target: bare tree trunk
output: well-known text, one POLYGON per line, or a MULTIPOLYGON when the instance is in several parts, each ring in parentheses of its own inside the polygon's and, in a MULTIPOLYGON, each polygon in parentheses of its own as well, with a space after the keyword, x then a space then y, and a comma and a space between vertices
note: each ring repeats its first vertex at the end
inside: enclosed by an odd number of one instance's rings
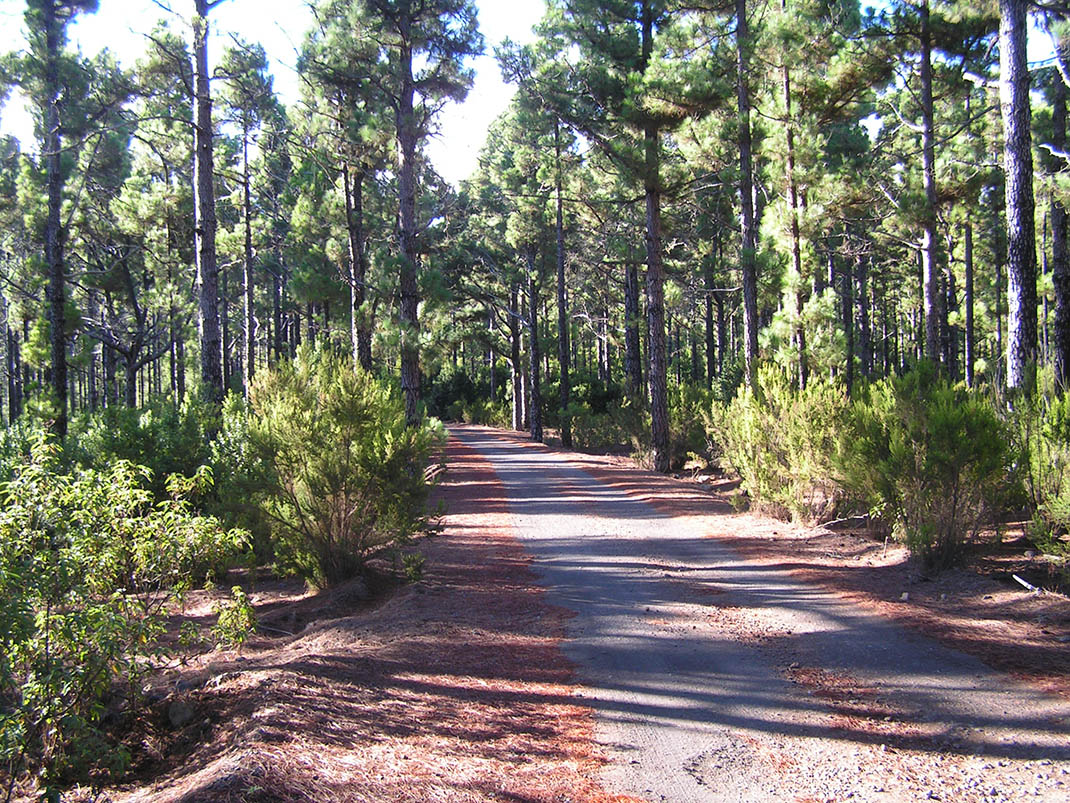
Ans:
POLYGON ((248 150, 249 133, 246 129, 243 133, 243 182, 245 229, 244 254, 244 272, 243 276, 244 290, 245 364, 243 387, 244 392, 247 396, 255 373, 255 347, 256 323, 254 299, 253 250, 252 240, 251 203, 251 183, 248 150))
MULTIPOLYGON (((1054 196, 1051 205, 1052 237, 1052 269, 1055 294, 1054 349, 1055 376, 1059 388, 1064 390, 1070 386, 1070 257, 1067 246, 1068 222, 1066 207, 1054 196)), ((1067 89, 1060 75, 1056 75, 1054 79, 1053 120, 1053 148, 1058 152, 1066 151, 1066 103, 1067 89)))
POLYGON ((568 304, 565 278, 565 247, 563 217, 563 184, 561 160, 560 122, 555 120, 554 134, 555 140, 556 234, 558 331, 558 354, 560 373, 559 393, 561 442, 564 448, 572 449, 571 421, 568 412, 570 400, 570 379, 569 372, 570 350, 568 304))
POLYGON ((198 318, 201 358, 201 375, 205 396, 210 402, 221 403, 224 394, 223 348, 219 317, 219 281, 215 239, 217 226, 214 191, 213 140, 210 83, 207 52, 209 1, 195 0, 193 63, 195 102, 194 157, 195 252, 198 292, 198 318))
POLYGON ((740 257, 743 293, 744 353, 747 385, 754 387, 757 376, 758 338, 757 288, 756 268, 757 228, 753 197, 752 141, 750 117, 750 100, 747 82, 749 67, 748 50, 750 46, 746 4, 746 0, 736 0, 737 104, 739 123, 739 142, 741 225, 742 248, 740 257))
POLYGON ((343 177, 349 252, 349 271, 351 326, 351 345, 354 365, 368 372, 372 371, 371 346, 371 334, 361 321, 361 309, 365 301, 365 288, 367 263, 363 219, 363 187, 365 171, 359 170, 350 178, 349 166, 347 162, 343 166, 343 177))
POLYGON ((1027 386, 1036 363, 1037 329, 1036 267, 1032 153, 1031 148, 1029 78, 1026 50, 1028 3, 1024 0, 1000 0, 1000 52, 1001 56, 1000 97, 1005 140, 1004 160, 1008 246, 1007 254, 1008 280, 1008 324, 1007 387, 1014 388, 1027 386))
POLYGON ((529 246, 526 253, 528 278, 528 314, 529 336, 529 396, 528 415, 531 439, 539 442, 543 441, 543 431, 541 409, 541 357, 538 327, 538 282, 535 246, 529 246))
POLYGON ((860 362, 860 369, 862 377, 869 377, 872 370, 872 347, 869 284, 869 267, 867 258, 859 256, 856 263, 855 279, 857 286, 858 340, 858 351, 860 362))
POLYGON ((973 233, 972 224, 966 223, 964 234, 964 259, 965 281, 964 295, 965 313, 965 374, 967 386, 972 388, 975 384, 974 365, 976 358, 975 349, 974 316, 974 271, 973 248, 973 233))
POLYGON ((411 18, 404 13, 400 17, 400 63, 402 83, 397 114, 397 134, 400 163, 398 177, 400 216, 400 236, 402 255, 400 270, 400 301, 401 345, 400 376, 405 405, 406 421, 413 426, 419 422, 418 406, 420 391, 418 340, 419 340, 416 230, 415 185, 417 123, 414 114, 414 82, 412 69, 411 18))
POLYGON ((61 438, 66 436, 68 415, 68 379, 66 345, 66 292, 64 254, 64 233, 61 220, 63 178, 61 162, 62 142, 60 123, 60 95, 59 58, 62 41, 62 23, 58 17, 56 3, 48 2, 43 5, 47 53, 44 80, 46 96, 46 123, 44 160, 46 172, 47 200, 47 213, 45 231, 45 255, 48 274, 47 294, 50 331, 51 364, 50 369, 51 388, 56 406, 55 420, 51 424, 52 430, 61 438))
MULTIPOLYGON (((805 389, 808 379, 808 371, 806 334, 802 316, 806 300, 805 291, 806 285, 803 281, 802 270, 798 188, 795 177, 794 125, 792 118, 792 98, 789 66, 785 62, 782 67, 782 80, 786 119, 786 177, 791 221, 792 251, 792 262, 798 285, 795 295, 796 313, 798 320, 795 336, 798 359, 798 379, 800 389, 805 389)), ((781 0, 781 11, 787 11, 787 0, 781 0)))
MULTIPOLYGON (((667 472, 671 463, 667 394, 667 357, 664 292, 664 267, 662 249, 659 134, 656 126, 649 124, 644 129, 645 162, 644 179, 646 204, 647 306, 649 349, 649 392, 655 471, 667 472)), ((653 47, 653 12, 650 0, 644 0, 642 7, 642 48, 643 68, 646 69, 653 47)))
POLYGON ((925 0, 919 9, 920 18, 922 142, 923 182, 925 198, 921 244, 921 263, 925 325, 925 356, 935 362, 940 361, 940 298, 936 259, 936 220, 935 143, 932 74, 932 44, 929 3, 925 0))
MULTIPOLYGON (((848 396, 853 391, 855 346, 855 328, 853 318, 853 278, 849 265, 845 265, 841 277, 841 306, 842 322, 845 334, 846 346, 845 383, 848 396)), ((860 261, 863 257, 859 256, 855 259, 860 261)))
POLYGON ((510 290, 510 306, 508 319, 510 336, 510 355, 512 399, 512 425, 514 430, 520 431, 524 429, 524 389, 522 376, 521 353, 521 338, 519 320, 519 288, 514 284, 510 290))
POLYGON ((704 286, 705 290, 704 307, 706 374, 706 382, 707 390, 711 390, 713 378, 717 372, 717 344, 718 338, 714 325, 714 315, 713 311, 714 299, 714 274, 711 259, 707 258, 704 262, 703 270, 704 286))
POLYGON ((641 399, 642 379, 642 366, 639 324, 640 313, 638 267, 630 263, 625 268, 624 312, 625 316, 625 371, 629 396, 634 400, 641 399))

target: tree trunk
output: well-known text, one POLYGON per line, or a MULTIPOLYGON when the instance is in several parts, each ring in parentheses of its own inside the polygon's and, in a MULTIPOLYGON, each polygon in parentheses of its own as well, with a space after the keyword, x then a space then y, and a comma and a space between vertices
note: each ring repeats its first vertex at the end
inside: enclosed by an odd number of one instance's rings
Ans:
MULTIPOLYGON (((798 188, 795 177, 794 126, 792 116, 792 98, 789 66, 785 62, 782 67, 782 81, 786 120, 786 174, 792 244, 792 264, 798 283, 795 295, 796 313, 798 320, 795 335, 798 363, 798 379, 800 389, 805 389, 809 376, 806 336, 802 318, 806 299, 805 292, 806 284, 803 280, 802 270, 798 188)), ((781 11, 787 11, 787 0, 781 0, 781 11)))
POLYGON ((1030 383, 1036 360, 1037 342, 1037 324, 1036 267, 1032 153, 1031 148, 1029 78, 1026 50, 1027 22, 1027 0, 1000 0, 1000 102, 1005 138, 1004 160, 1007 226, 1008 318, 1007 387, 1021 388, 1030 383))
POLYGON ((858 338, 858 351, 860 363, 860 369, 862 377, 869 377, 872 369, 872 345, 871 328, 868 261, 865 257, 859 256, 856 263, 855 279, 857 286, 858 338))
MULTIPOLYGON (((1051 207, 1052 235, 1052 270, 1055 295, 1054 350, 1055 377, 1058 387, 1063 390, 1070 386, 1070 257, 1067 246, 1068 222, 1066 207, 1053 196, 1051 207)), ((1053 148, 1058 152, 1066 152, 1066 103, 1067 89, 1060 75, 1053 77, 1054 85, 1053 114, 1053 148)))
POLYGON ((570 385, 569 366, 570 356, 569 319, 565 277, 565 245, 563 219, 563 186, 561 158, 560 122, 555 120, 554 135, 555 141, 556 225, 557 292, 558 322, 558 356, 560 372, 559 396, 561 441, 563 448, 572 449, 571 423, 568 413, 570 399, 570 385))
MULTIPOLYGON (((667 472, 671 463, 667 395, 667 356, 664 295, 664 268, 662 248, 659 134, 657 127, 648 123, 644 129, 644 183, 646 207, 646 223, 645 242, 647 257, 647 276, 646 281, 647 301, 649 366, 648 381, 655 471, 667 472)), ((650 0, 644 0, 642 7, 642 47, 643 71, 647 69, 653 46, 653 12, 650 0)))
POLYGON ((249 133, 246 129, 243 133, 243 179, 245 228, 244 255, 244 320, 245 336, 244 375, 243 390, 247 397, 255 372, 255 344, 256 324, 254 299, 253 252, 252 238, 251 205, 251 184, 248 151, 249 133))
POLYGON ((63 178, 61 162, 62 142, 60 123, 60 96, 59 57, 62 44, 62 21, 58 18, 56 3, 48 2, 44 4, 46 47, 46 59, 44 80, 46 96, 46 124, 44 157, 46 173, 47 199, 47 214, 45 230, 45 255, 48 274, 47 294, 50 331, 51 368, 50 374, 52 392, 56 405, 55 417, 50 426, 61 439, 66 436, 68 415, 68 377, 66 347, 66 295, 64 253, 64 233, 61 220, 63 178))
POLYGON ((219 315, 219 281, 215 239, 217 226, 213 178, 213 134, 211 114, 211 98, 207 51, 209 1, 195 0, 196 13, 193 26, 193 65, 195 100, 194 157, 195 254, 198 291, 198 322, 201 357, 201 375, 204 394, 209 402, 221 403, 224 392, 223 351, 219 315))
POLYGON ((964 234, 964 258, 965 284, 964 293, 965 315, 965 374, 967 386, 973 388, 975 384, 974 369, 975 355, 974 312, 974 272, 973 249, 973 233, 972 224, 966 223, 964 234))
POLYGON ((749 61, 747 51, 750 46, 746 5, 746 0, 736 0, 737 104, 739 123, 738 146, 739 150, 742 251, 740 256, 743 294, 743 312, 745 375, 748 386, 754 387, 757 378, 758 330, 756 260, 757 240, 757 225, 754 206, 753 191, 752 142, 750 116, 750 100, 747 82, 749 69, 749 61))
POLYGON ((510 306, 508 318, 510 337, 510 355, 512 399, 512 425, 514 430, 520 431, 524 430, 524 416, 523 407, 524 391, 522 375, 521 354, 521 337, 519 321, 519 288, 514 284, 510 290, 510 306))
POLYGON ((935 179, 935 143, 932 74, 932 48, 929 3, 925 0, 920 7, 921 83, 922 139, 923 180, 925 203, 923 213, 921 245, 921 263, 925 329, 925 356, 935 362, 940 361, 940 326, 942 317, 939 313, 940 298, 936 259, 936 207, 937 203, 935 179))
POLYGON ((416 231, 415 184, 417 124, 414 114, 414 82, 412 68, 412 36, 410 15, 402 14, 400 18, 400 64, 402 85, 397 112, 397 136, 400 162, 398 175, 400 234, 402 256, 400 270, 400 305, 401 343, 400 376, 407 422, 414 426, 420 421, 418 408, 420 388, 418 341, 419 335, 416 231))
POLYGON ((349 166, 347 162, 343 166, 343 178, 348 239, 348 246, 351 325, 351 346, 354 365, 369 373, 372 369, 371 352, 371 334, 361 322, 361 309, 365 301, 366 268, 365 237, 363 222, 363 187, 365 172, 360 170, 350 177, 349 166))
MULTIPOLYGON (((844 328, 846 344, 845 386, 849 396, 853 391, 854 373, 855 339, 855 328, 853 318, 853 283, 852 272, 849 265, 845 265, 842 272, 841 281, 842 294, 841 303, 842 323, 844 328)), ((859 261, 863 258, 859 256, 855 259, 859 261)))
POLYGON ((704 259, 704 286, 705 290, 704 309, 706 373, 706 382, 707 390, 712 390, 713 378, 717 372, 717 345, 718 337, 714 325, 714 315, 713 311, 714 299, 714 273, 711 258, 704 259))
POLYGON ((528 415, 531 439, 539 442, 543 441, 543 433, 541 409, 541 358, 538 327, 538 296, 536 254, 535 246, 529 246, 526 253, 528 278, 528 308, 529 344, 529 396, 528 415))
POLYGON ((642 380, 641 353, 639 326, 640 310, 638 269, 636 265, 630 263, 625 266, 624 310, 625 314, 625 370, 629 396, 634 401, 638 401, 641 397, 642 380))

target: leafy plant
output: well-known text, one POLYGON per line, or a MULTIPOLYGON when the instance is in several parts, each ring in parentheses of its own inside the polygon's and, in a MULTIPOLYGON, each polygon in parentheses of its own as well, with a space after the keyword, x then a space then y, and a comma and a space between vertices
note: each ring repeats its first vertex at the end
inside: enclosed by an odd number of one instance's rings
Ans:
POLYGON ((952 565, 959 557, 967 535, 976 532, 990 510, 1003 497, 1012 465, 1007 432, 990 401, 963 387, 951 385, 931 364, 922 363, 903 377, 884 380, 874 385, 852 410, 851 429, 842 461, 845 482, 890 521, 895 532, 928 569, 938 570, 952 565))
POLYGON ((218 644, 240 647, 255 630, 257 622, 255 611, 247 594, 240 586, 233 586, 231 590, 231 599, 219 604, 216 608, 217 622, 212 628, 212 634, 218 644))
POLYGON ((740 476, 742 487, 759 506, 778 514, 808 519, 829 517, 844 499, 834 463, 848 411, 848 402, 841 386, 833 381, 814 378, 802 392, 796 389, 783 369, 770 365, 760 367, 757 392, 743 386, 727 408, 713 402, 708 423, 709 438, 721 450, 723 462, 740 476))
POLYGON ((369 557, 384 547, 404 541, 426 524, 424 505, 430 485, 424 472, 434 449, 444 440, 441 425, 433 419, 413 428, 406 426, 403 405, 398 395, 366 374, 355 372, 346 356, 329 350, 303 348, 292 363, 258 374, 250 393, 251 410, 248 437, 265 469, 262 506, 275 525, 278 559, 316 585, 329 585, 358 574, 369 557))
POLYGON ((241 550, 246 538, 240 531, 225 531, 216 520, 194 515, 184 496, 210 482, 210 473, 167 481, 173 496, 155 505, 147 486, 150 470, 121 460, 107 470, 59 471, 59 449, 41 436, 33 444, 29 458, 0 489, 4 504, 0 513, 0 754, 11 791, 20 779, 36 781, 47 798, 57 799, 59 785, 90 770, 120 771, 128 757, 121 748, 108 745, 102 725, 105 714, 134 700, 139 677, 157 651, 164 608, 218 561, 241 550))

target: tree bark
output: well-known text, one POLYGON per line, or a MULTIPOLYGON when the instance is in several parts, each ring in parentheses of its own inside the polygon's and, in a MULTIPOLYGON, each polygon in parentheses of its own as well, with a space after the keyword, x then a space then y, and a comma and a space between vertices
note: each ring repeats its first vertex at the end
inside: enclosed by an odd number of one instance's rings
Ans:
POLYGON ((706 380, 707 390, 712 390, 712 382, 717 370, 717 348, 718 336, 715 329, 713 308, 714 302, 714 274, 711 256, 704 261, 703 269, 705 294, 704 305, 706 380))
POLYGON ((572 449, 571 421, 567 411, 570 403, 570 377, 569 373, 570 351, 568 302, 566 290, 565 255, 565 244, 563 218, 563 186, 561 154, 560 121, 555 119, 554 136, 555 143, 556 239, 558 330, 558 355, 560 374, 559 396, 561 441, 563 448, 572 449))
POLYGON ((634 401, 641 399, 642 377, 642 367, 639 325, 640 313, 638 267, 630 262, 625 268, 624 308, 625 318, 625 371, 629 396, 634 401))
POLYGON ((46 102, 46 136, 44 157, 46 172, 47 200, 47 214, 45 232, 45 253, 48 275, 47 295, 50 330, 51 371, 51 387, 56 405, 55 418, 51 423, 51 429, 61 438, 66 437, 68 414, 68 378, 66 344, 66 292, 64 254, 64 233, 61 220, 63 181, 61 161, 62 139, 60 116, 60 95, 59 58, 62 45, 62 23, 58 16, 55 2, 46 2, 44 7, 46 46, 45 82, 46 102))
MULTIPOLYGON (((647 275, 646 279, 647 301, 649 365, 648 381, 655 471, 667 472, 671 463, 667 395, 667 358, 664 291, 664 268, 662 248, 659 134, 656 124, 648 123, 644 128, 644 181, 646 213, 645 243, 647 256, 647 275)), ((644 0, 642 7, 642 49, 643 71, 647 69, 653 46, 653 12, 650 0, 644 0)))
MULTIPOLYGON (((795 295, 796 313, 798 320, 795 335, 798 364, 798 380, 800 389, 805 389, 808 379, 809 371, 807 353, 806 333, 802 318, 806 300, 805 290, 806 284, 803 280, 802 270, 798 188, 795 176, 794 126, 792 116, 792 98, 789 66, 786 61, 782 66, 782 81, 786 120, 786 175, 792 244, 792 264, 798 283, 795 295)), ((781 0, 781 11, 787 11, 787 0, 781 0)))
POLYGON ((519 320, 519 287, 514 284, 510 289, 510 308, 508 312, 508 323, 510 335, 510 352, 512 403, 512 426, 514 430, 521 432, 524 428, 524 416, 523 407, 524 391, 522 375, 521 354, 521 338, 519 320))
POLYGON ((363 219, 363 187, 365 172, 361 169, 351 176, 348 163, 342 165, 348 239, 348 247, 351 325, 351 346, 354 365, 369 373, 372 369, 371 350, 371 334, 361 322, 361 309, 365 301, 365 289, 367 265, 363 219))
MULTIPOLYGON (((1070 386, 1070 257, 1067 246, 1068 220, 1066 207, 1054 196, 1051 205, 1052 239, 1052 275, 1055 293, 1054 348, 1054 361, 1057 386, 1063 391, 1070 386)), ((1066 152, 1066 103, 1067 89, 1060 75, 1053 77, 1054 84, 1053 113, 1053 148, 1059 152, 1066 152)))
POLYGON ((747 83, 749 64, 747 51, 750 46, 746 4, 746 0, 736 0, 737 104, 739 123, 738 146, 739 150, 741 222, 742 247, 740 256, 743 294, 743 305, 745 376, 748 386, 754 387, 757 377, 758 331, 756 260, 757 242, 757 228, 753 196, 752 140, 750 117, 750 97, 747 83))
POLYGON ((246 128, 243 132, 243 183, 245 230, 243 275, 244 297, 245 359, 243 389, 247 397, 255 372, 255 344, 256 324, 254 299, 253 250, 252 240, 251 203, 251 181, 248 151, 249 145, 249 132, 246 128))
POLYGON ((973 247, 973 233, 972 224, 966 223, 964 234, 964 259, 965 283, 964 294, 965 316, 965 379, 968 387, 974 387, 975 383, 974 370, 974 363, 976 359, 974 333, 974 270, 973 247))
POLYGON ((216 215, 213 176, 213 133, 211 113, 211 98, 207 51, 209 1, 195 0, 195 17, 193 23, 193 65, 195 101, 194 156, 195 255, 198 291, 198 321, 203 391, 208 401, 220 404, 224 393, 223 350, 219 314, 219 279, 216 252, 216 215))
POLYGON ((936 208, 937 202, 935 178, 935 146, 932 65, 932 40, 929 3, 925 0, 919 9, 920 23, 921 65, 920 69, 921 89, 923 183, 925 198, 925 206, 923 212, 921 247, 921 261, 925 326, 925 356, 936 363, 941 359, 940 336, 940 297, 936 258, 936 208))
POLYGON ((399 16, 401 89, 397 111, 397 136, 400 162, 398 175, 400 238, 402 254, 400 270, 400 303, 401 343, 400 376, 407 421, 411 427, 419 422, 418 408, 420 389, 418 342, 419 338, 418 299, 415 195, 416 143, 417 135, 414 111, 414 96, 415 88, 413 74, 411 17, 405 13, 399 16))
POLYGON ((1029 78, 1026 50, 1028 5, 1026 0, 1000 0, 1000 102, 1005 136, 1004 159, 1007 225, 1008 319, 1007 385, 1011 388, 1024 387, 1030 383, 1036 361, 1037 329, 1036 267, 1032 153, 1031 148, 1029 78))
POLYGON ((543 432, 541 408, 541 362, 540 341, 538 329, 538 279, 535 246, 529 246, 526 252, 528 281, 529 367, 529 391, 528 420, 531 439, 540 443, 543 439, 543 432))

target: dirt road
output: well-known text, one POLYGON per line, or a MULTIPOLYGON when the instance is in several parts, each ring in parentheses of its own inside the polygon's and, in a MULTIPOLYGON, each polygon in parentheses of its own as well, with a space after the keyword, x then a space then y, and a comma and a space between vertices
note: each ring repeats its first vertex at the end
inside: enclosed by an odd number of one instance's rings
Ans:
POLYGON ((688 801, 725 800, 1070 800, 1070 703, 1017 682, 974 659, 889 622, 828 591, 799 582, 784 571, 749 563, 716 538, 740 526, 729 510, 710 509, 708 515, 672 515, 644 498, 642 478, 628 487, 603 482, 551 450, 478 427, 456 427, 453 436, 488 460, 500 481, 514 533, 529 552, 550 601, 576 613, 566 626, 565 654, 577 664, 581 700, 595 711, 595 734, 609 758, 602 781, 610 791, 649 800, 688 801))

